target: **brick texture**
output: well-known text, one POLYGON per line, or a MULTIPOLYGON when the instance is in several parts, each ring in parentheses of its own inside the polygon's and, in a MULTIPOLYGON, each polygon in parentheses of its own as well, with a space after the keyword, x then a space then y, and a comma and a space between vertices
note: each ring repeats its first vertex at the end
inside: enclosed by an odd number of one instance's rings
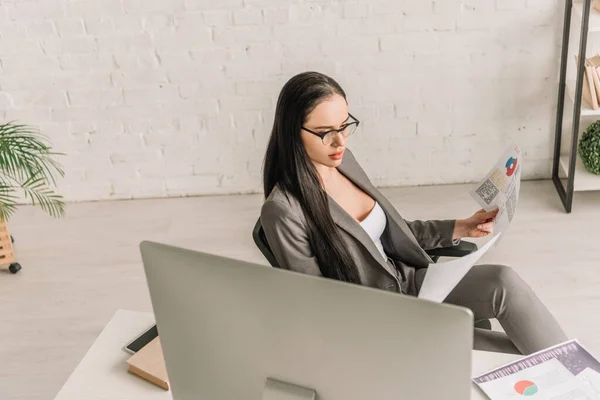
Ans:
POLYGON ((67 154, 61 160, 67 172, 59 190, 71 201, 252 192, 261 191, 261 169, 279 89, 295 73, 313 69, 333 76, 346 89, 351 110, 363 123, 350 145, 378 186, 472 182, 482 177, 506 145, 513 141, 521 144, 531 162, 526 164, 525 178, 548 178, 550 171, 560 34, 561 10, 556 0, 51 0, 5 0, 0 7, 0 118, 37 126, 50 137, 57 151, 67 154))

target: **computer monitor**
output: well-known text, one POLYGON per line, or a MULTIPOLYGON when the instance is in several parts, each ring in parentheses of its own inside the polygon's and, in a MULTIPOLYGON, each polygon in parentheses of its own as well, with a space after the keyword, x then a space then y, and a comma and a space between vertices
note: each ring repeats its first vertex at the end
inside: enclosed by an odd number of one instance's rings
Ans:
POLYGON ((473 315, 467 308, 438 304, 404 295, 292 272, 145 241, 140 247, 174 400, 294 400, 315 398, 321 400, 464 400, 470 398, 473 331, 473 315))

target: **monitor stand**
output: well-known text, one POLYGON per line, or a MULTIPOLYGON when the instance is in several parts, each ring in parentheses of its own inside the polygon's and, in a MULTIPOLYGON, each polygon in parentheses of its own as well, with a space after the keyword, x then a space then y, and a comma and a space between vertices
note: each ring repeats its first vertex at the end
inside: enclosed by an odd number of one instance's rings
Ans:
POLYGON ((262 396, 262 400, 316 400, 316 391, 306 388, 284 382, 269 378, 267 378, 262 396))

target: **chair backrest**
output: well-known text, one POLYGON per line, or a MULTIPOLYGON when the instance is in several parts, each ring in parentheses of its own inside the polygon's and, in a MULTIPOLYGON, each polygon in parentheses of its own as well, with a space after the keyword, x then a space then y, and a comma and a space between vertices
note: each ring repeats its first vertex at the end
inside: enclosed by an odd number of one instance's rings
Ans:
POLYGON ((261 252, 272 266, 276 268, 280 267, 271 250, 262 226, 260 218, 259 218, 256 223, 253 229, 252 235, 255 243, 261 252))

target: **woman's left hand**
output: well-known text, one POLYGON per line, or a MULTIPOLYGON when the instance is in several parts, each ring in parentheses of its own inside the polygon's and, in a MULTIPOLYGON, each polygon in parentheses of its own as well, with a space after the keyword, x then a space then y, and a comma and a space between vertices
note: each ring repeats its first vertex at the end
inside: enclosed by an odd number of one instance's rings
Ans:
POLYGON ((487 236, 493 233, 493 222, 499 210, 498 208, 488 212, 482 209, 478 211, 472 216, 469 218, 461 220, 457 220, 453 237, 455 239, 459 239, 464 237, 479 238, 487 236))

